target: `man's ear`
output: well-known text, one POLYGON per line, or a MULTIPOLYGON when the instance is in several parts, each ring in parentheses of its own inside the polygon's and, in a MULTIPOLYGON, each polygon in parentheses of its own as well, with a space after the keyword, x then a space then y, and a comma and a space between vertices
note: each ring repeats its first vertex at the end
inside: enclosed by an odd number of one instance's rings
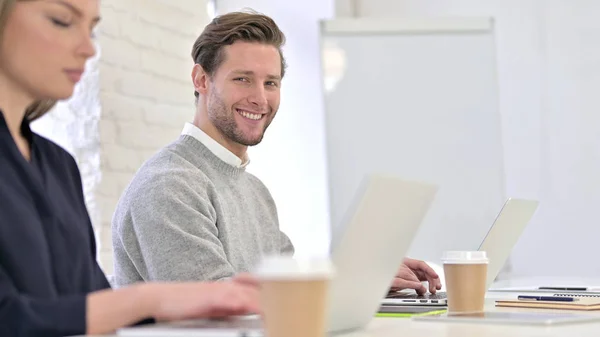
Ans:
POLYGON ((195 91, 201 94, 206 94, 208 89, 208 82, 209 80, 208 75, 204 70, 201 65, 197 64, 195 64, 192 71, 192 79, 195 91))

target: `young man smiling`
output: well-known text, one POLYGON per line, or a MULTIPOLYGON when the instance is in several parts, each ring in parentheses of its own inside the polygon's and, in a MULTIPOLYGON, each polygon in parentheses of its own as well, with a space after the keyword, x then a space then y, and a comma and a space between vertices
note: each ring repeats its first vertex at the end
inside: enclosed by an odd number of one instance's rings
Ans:
MULTIPOLYGON (((165 148, 145 163, 122 196, 113 219, 113 241, 116 283, 122 285, 151 280, 161 281, 220 280, 229 278, 238 273, 252 270, 262 255, 276 253, 291 254, 295 251, 290 240, 279 228, 277 213, 274 201, 266 187, 257 178, 244 170, 249 161, 246 151, 248 147, 259 144, 279 108, 281 82, 285 73, 285 61, 281 50, 286 38, 271 18, 253 12, 235 12, 216 17, 204 30, 194 44, 192 55, 195 64, 191 73, 196 97, 196 113, 192 124, 187 122, 179 139, 165 148)), ((419 279, 430 280, 430 289, 439 288, 439 280, 431 268, 421 261, 407 259, 392 287, 424 290, 419 279)))

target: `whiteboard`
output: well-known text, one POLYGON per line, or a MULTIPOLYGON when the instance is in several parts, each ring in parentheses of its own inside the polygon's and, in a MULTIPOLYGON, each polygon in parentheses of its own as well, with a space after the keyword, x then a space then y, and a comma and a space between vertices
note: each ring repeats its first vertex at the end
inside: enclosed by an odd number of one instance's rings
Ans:
POLYGON ((354 194, 365 174, 376 172, 396 175, 402 178, 439 184, 440 190, 409 251, 409 256, 438 263, 444 250, 457 249, 476 250, 493 222, 505 199, 502 139, 498 97, 493 20, 488 18, 374 19, 363 18, 357 19, 349 18, 321 22, 321 58, 323 70, 325 113, 331 227, 334 238, 340 230, 354 194))

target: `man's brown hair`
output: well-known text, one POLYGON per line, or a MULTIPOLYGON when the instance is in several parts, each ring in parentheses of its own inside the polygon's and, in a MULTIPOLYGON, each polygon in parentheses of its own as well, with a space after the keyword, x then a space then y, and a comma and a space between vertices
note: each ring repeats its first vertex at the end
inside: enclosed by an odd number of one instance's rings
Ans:
MULTIPOLYGON (((213 76, 215 72, 224 60, 225 55, 223 50, 225 46, 230 45, 238 41, 261 43, 271 45, 278 49, 281 61, 281 77, 283 78, 286 67, 286 63, 282 51, 282 47, 285 43, 285 36, 273 19, 265 15, 251 11, 243 12, 231 12, 214 18, 205 28, 201 34, 194 43, 191 55, 195 63, 200 65, 209 76, 213 76)), ((195 96, 198 97, 198 92, 194 92, 195 96)))

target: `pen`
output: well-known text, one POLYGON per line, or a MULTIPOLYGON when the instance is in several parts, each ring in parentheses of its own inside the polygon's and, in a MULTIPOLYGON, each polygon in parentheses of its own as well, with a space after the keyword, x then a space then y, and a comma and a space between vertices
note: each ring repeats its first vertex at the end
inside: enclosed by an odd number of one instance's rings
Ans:
POLYGON ((537 289, 542 290, 548 290, 567 291, 585 291, 589 290, 585 287, 540 287, 537 289))
POLYGON ((552 301, 569 302, 573 302, 575 299, 572 297, 568 297, 548 296, 518 296, 518 300, 540 301, 552 301))

